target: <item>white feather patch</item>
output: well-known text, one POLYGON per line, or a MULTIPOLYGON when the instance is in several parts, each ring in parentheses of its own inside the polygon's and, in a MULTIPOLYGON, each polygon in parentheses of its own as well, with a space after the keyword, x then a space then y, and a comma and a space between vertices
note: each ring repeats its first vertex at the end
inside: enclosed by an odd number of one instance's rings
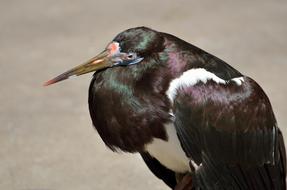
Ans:
POLYGON ((155 137, 151 143, 146 145, 146 151, 155 158, 163 165, 172 170, 181 173, 190 171, 189 161, 191 160, 186 156, 186 155, 182 148, 176 132, 175 126, 172 124, 166 124, 165 127, 168 138, 168 140, 166 141, 156 138, 155 137))
POLYGON ((172 80, 166 93, 170 100, 173 102, 174 99, 176 95, 178 88, 184 86, 192 86, 200 82, 206 83, 208 80, 212 80, 217 83, 225 84, 227 82, 226 81, 218 77, 214 74, 210 72, 209 72, 202 68, 197 68, 199 69, 192 69, 184 72, 180 77, 173 80, 172 80))
POLYGON ((244 82, 244 78, 242 77, 239 77, 231 79, 233 81, 239 86, 244 82))
MULTIPOLYGON (((228 84, 226 83, 230 82, 220 78, 213 73, 210 72, 202 68, 198 68, 196 69, 191 69, 187 71, 186 71, 179 77, 171 81, 171 82, 167 91, 166 90, 166 95, 167 95, 171 102, 173 102, 179 88, 182 87, 188 86, 192 86, 200 82, 206 83, 207 81, 211 80, 217 83, 218 84, 228 84)), ((230 80, 230 81, 234 81, 237 85, 241 85, 244 81, 244 78, 242 77, 237 77, 239 78, 234 78, 230 80)))

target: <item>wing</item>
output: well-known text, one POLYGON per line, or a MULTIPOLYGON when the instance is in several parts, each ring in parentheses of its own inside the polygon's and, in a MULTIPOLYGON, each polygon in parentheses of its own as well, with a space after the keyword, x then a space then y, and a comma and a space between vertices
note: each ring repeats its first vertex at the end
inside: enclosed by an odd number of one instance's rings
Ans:
POLYGON ((152 172, 152 173, 160 179, 164 181, 170 188, 174 189, 176 185, 176 179, 175 172, 174 172, 170 170, 164 166, 160 164, 160 162, 153 157, 148 153, 147 152, 143 152, 141 153, 140 153, 143 159, 148 167, 152 172))
POLYGON ((248 77, 244 77, 244 82, 240 85, 232 81, 226 84, 218 84, 212 81, 205 83, 198 83, 193 86, 179 88, 174 102, 173 109, 175 116, 175 124, 179 139, 186 153, 195 163, 195 171, 194 184, 201 189, 259 189, 263 190, 278 189, 286 189, 286 157, 284 144, 282 135, 277 126, 270 102, 265 94, 258 84, 248 77))

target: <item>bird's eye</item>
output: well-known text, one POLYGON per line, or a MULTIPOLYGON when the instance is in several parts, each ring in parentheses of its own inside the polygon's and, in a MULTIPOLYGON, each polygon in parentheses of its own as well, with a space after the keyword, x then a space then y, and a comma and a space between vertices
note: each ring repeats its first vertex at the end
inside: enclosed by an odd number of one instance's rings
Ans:
POLYGON ((138 57, 138 55, 136 53, 132 52, 128 53, 122 53, 121 52, 120 57, 115 57, 117 58, 113 61, 115 62, 114 66, 122 65, 123 66, 132 65, 138 63, 144 59, 140 57, 138 57))
POLYGON ((136 58, 138 56, 134 53, 128 53, 127 58, 127 59, 132 60, 136 58))

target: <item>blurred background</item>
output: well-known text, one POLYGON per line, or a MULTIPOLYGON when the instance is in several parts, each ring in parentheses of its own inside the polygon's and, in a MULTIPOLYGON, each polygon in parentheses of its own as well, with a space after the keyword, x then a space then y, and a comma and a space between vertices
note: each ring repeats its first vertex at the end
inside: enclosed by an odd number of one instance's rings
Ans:
POLYGON ((138 1, 133 0, 105 1, 85 0, 81 1, 69 0, 28 0, 24 1, 0 0, 0 7, 0 173, 0 190, 89 190, 114 189, 121 190, 168 189, 164 184, 153 176, 137 154, 116 154, 107 149, 92 126, 87 107, 88 88, 92 73, 45 88, 41 86, 43 82, 99 53, 116 34, 128 28, 139 26, 146 26, 175 35, 223 59, 243 73, 252 77, 261 85, 270 98, 280 127, 286 138, 287 114, 286 96, 287 92, 286 78, 287 64, 287 1, 281 0, 268 1, 260 0, 247 1, 219 0, 183 1, 152 0, 138 1))

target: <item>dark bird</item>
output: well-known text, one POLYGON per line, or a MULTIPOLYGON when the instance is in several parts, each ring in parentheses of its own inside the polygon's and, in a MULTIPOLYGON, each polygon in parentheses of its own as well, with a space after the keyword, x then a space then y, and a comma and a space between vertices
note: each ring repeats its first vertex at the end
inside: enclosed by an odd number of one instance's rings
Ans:
POLYGON ((212 190, 216 189, 253 190, 278 190, 286 189, 286 155, 282 134, 278 127, 269 99, 262 89, 254 80, 238 71, 220 59, 172 35, 144 27, 130 28, 117 35, 99 55, 45 83, 49 85, 73 76, 95 71, 89 90, 89 108, 92 122, 105 144, 113 151, 119 150, 132 153, 139 152, 151 171, 173 189, 195 189, 212 190))

